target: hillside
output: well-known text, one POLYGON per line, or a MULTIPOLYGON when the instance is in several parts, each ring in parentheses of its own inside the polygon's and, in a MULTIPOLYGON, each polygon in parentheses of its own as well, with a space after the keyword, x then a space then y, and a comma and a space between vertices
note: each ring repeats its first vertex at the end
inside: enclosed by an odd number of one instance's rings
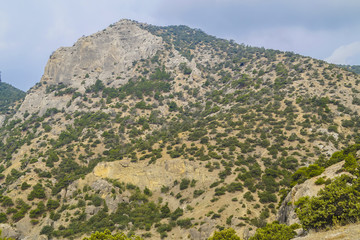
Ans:
POLYGON ((355 73, 360 74, 360 66, 358 65, 339 65, 339 66, 355 73))
POLYGON ((216 230, 233 227, 240 236, 248 237, 258 228, 276 219, 279 202, 285 198, 292 185, 292 174, 300 167, 328 158, 335 152, 359 141, 360 79, 359 75, 325 62, 291 53, 248 46, 210 36, 199 30, 183 26, 158 27, 127 20, 122 20, 95 34, 81 38, 71 47, 61 47, 50 57, 41 81, 29 91, 15 114, 0 130, 0 164, 1 204, 0 223, 12 225, 19 236, 38 240, 40 235, 55 239, 78 239, 96 230, 107 229, 137 234, 149 239, 206 239, 216 230))
POLYGON ((13 103, 22 99, 25 97, 25 92, 22 91, 6 83, 2 82, 0 82, 0 114, 4 114, 8 111, 10 107, 13 103))

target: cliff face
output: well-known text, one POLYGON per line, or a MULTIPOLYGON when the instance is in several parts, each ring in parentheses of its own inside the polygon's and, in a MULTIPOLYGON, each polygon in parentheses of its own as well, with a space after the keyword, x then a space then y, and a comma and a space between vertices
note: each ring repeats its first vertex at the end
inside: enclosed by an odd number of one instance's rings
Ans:
MULTIPOLYGON (((50 238, 56 239, 69 238, 79 239, 89 233, 98 229, 108 228, 115 231, 132 232, 150 239, 207 239, 215 230, 230 227, 246 239, 259 227, 276 219, 280 188, 289 188, 292 173, 298 168, 314 162, 320 156, 327 158, 335 151, 356 141, 358 137, 360 102, 358 97, 360 77, 355 74, 318 60, 290 53, 245 46, 210 36, 201 31, 183 26, 158 27, 127 20, 123 20, 102 31, 80 39, 71 47, 60 48, 51 55, 41 81, 28 92, 25 99, 13 117, 0 130, 0 182, 1 186, 0 207, 0 219, 7 231, 29 239, 50 238)), ((314 195, 320 187, 314 185, 314 178, 292 190, 280 209, 280 221, 288 223, 296 221, 293 207, 289 205, 305 194, 314 195)), ((325 173, 335 177, 335 169, 325 173)))
POLYGON ((290 225, 297 223, 301 224, 295 213, 295 202, 298 201, 302 197, 308 196, 311 197, 316 196, 320 189, 324 189, 325 185, 316 185, 315 182, 320 178, 324 177, 328 179, 332 179, 339 176, 343 174, 350 174, 346 172, 336 173, 344 166, 344 161, 342 161, 327 168, 326 168, 324 172, 320 175, 316 177, 309 179, 303 183, 295 185, 288 194, 282 203, 279 209, 278 214, 278 221, 285 224, 290 225))
POLYGON ((132 73, 128 71, 132 66, 133 62, 151 57, 163 48, 162 42, 161 38, 157 37, 142 29, 136 24, 129 20, 122 20, 98 33, 85 37, 80 38, 72 47, 61 47, 52 54, 45 68, 44 74, 39 84, 28 93, 16 116, 20 116, 26 112, 33 113, 37 112, 41 115, 45 113, 48 108, 65 108, 66 104, 70 99, 68 96, 57 98, 46 92, 46 88, 50 86, 57 86, 62 84, 69 88, 75 88, 78 92, 84 93, 86 88, 95 83, 96 79, 101 79, 107 86, 118 86, 125 83, 132 77, 132 73))

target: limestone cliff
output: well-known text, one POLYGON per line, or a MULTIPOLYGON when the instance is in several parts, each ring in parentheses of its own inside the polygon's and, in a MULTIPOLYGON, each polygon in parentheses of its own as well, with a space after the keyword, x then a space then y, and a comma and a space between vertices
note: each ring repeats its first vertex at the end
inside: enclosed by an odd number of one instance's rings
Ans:
POLYGON ((98 79, 102 80, 106 84, 112 86, 118 86, 127 82, 132 75, 128 70, 132 67, 133 62, 151 57, 159 50, 163 48, 162 42, 161 38, 153 35, 139 27, 137 23, 129 20, 121 20, 100 32, 81 38, 71 47, 61 47, 52 54, 45 68, 44 74, 39 84, 29 91, 16 116, 19 117, 27 111, 31 113, 39 112, 41 116, 48 108, 56 108, 60 109, 65 108, 67 102, 71 99, 67 96, 54 98, 53 94, 46 93, 46 87, 63 84, 68 88, 76 88, 79 92, 84 93, 86 88, 91 85, 98 79))

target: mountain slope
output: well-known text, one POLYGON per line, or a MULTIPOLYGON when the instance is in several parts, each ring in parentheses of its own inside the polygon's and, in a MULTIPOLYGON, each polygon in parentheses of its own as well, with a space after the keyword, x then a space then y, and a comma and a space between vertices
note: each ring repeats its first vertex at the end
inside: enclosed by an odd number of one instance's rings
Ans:
POLYGON ((339 66, 348 70, 355 73, 360 74, 360 66, 358 65, 339 65, 339 66))
POLYGON ((7 116, 9 116, 14 113, 14 109, 16 104, 19 104, 21 100, 25 97, 25 92, 22 91, 6 83, 2 82, 0 82, 0 127, 2 126, 7 116))
POLYGON ((0 129, 1 189, 1 222, 13 224, 21 235, 37 239, 41 233, 54 238, 80 238, 92 231, 106 229, 136 233, 150 239, 168 238, 207 239, 214 230, 231 226, 241 235, 245 236, 255 228, 275 219, 279 201, 290 189, 291 175, 298 167, 310 164, 319 158, 327 158, 335 151, 359 140, 359 76, 355 74, 322 61, 290 53, 247 46, 209 36, 202 31, 182 26, 158 27, 127 20, 123 20, 100 32, 80 39, 72 47, 60 48, 50 57, 41 82, 32 88, 12 119, 0 129))
POLYGON ((6 83, 2 82, 0 82, 0 114, 6 113, 6 111, 8 111, 11 104, 25 97, 25 92, 22 91, 6 83))

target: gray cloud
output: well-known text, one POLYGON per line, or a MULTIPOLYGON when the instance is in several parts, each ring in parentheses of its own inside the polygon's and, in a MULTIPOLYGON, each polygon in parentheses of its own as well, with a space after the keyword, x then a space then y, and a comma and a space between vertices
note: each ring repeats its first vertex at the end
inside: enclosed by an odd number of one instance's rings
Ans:
POLYGON ((349 44, 338 47, 340 48, 335 49, 333 53, 327 58, 325 60, 332 63, 339 64, 352 64, 352 60, 359 60, 360 58, 360 41, 356 41, 358 42, 353 42, 349 44))

